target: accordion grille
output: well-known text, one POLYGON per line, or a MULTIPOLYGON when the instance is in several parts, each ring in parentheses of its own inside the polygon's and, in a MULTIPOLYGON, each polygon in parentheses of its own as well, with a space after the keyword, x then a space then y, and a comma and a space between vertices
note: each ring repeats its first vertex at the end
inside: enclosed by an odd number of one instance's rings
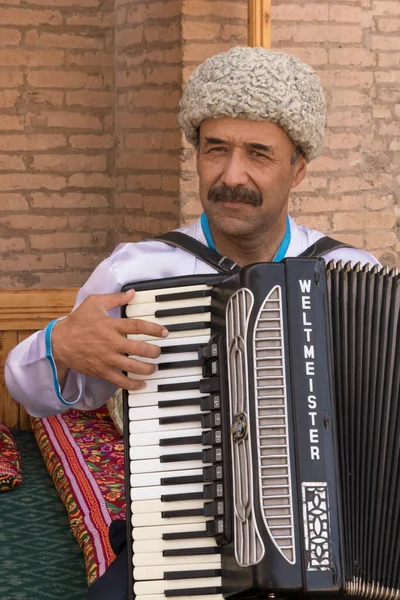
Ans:
POLYGON ((290 466, 288 428, 287 398, 285 368, 282 308, 282 296, 280 286, 275 286, 266 297, 260 309, 255 325, 253 339, 258 445, 258 456, 261 512, 267 529, 273 542, 281 554, 289 563, 294 564, 296 559, 295 554, 292 492, 290 466))
POLYGON ((237 563, 243 567, 257 564, 263 558, 265 549, 257 527, 254 509, 253 461, 252 457, 249 420, 249 408, 248 404, 249 394, 247 349, 246 342, 249 319, 254 301, 252 292, 244 288, 233 294, 228 303, 226 311, 227 325, 226 329, 228 356, 228 377, 230 393, 231 441, 232 457, 233 493, 235 540, 235 555, 237 563))

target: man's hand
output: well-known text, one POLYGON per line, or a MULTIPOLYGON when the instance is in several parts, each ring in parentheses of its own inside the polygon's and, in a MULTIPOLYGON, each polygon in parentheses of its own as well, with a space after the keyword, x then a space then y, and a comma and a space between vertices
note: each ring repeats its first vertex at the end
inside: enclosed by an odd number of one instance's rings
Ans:
POLYGON ((134 290, 128 292, 89 296, 66 318, 56 323, 52 332, 52 345, 60 386, 63 387, 68 369, 72 369, 82 374, 106 380, 124 389, 135 390, 144 388, 144 382, 126 377, 121 371, 141 375, 150 375, 156 371, 157 366, 133 359, 125 355, 133 355, 145 358, 157 358, 160 354, 159 348, 152 344, 130 340, 125 337, 129 334, 144 334, 160 338, 168 336, 168 331, 162 326, 139 319, 112 318, 106 312, 125 305, 134 297, 134 290))

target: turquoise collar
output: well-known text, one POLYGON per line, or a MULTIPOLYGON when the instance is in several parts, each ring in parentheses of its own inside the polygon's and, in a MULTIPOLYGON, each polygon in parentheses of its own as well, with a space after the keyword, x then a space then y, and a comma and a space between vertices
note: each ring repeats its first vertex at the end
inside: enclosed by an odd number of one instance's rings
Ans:
MULTIPOLYGON (((280 262, 285 256, 289 246, 291 239, 291 235, 289 218, 287 215, 286 220, 286 228, 285 233, 277 252, 272 262, 280 262)), ((216 251, 217 251, 211 232, 208 219, 205 213, 203 213, 200 219, 201 225, 208 247, 216 251)))

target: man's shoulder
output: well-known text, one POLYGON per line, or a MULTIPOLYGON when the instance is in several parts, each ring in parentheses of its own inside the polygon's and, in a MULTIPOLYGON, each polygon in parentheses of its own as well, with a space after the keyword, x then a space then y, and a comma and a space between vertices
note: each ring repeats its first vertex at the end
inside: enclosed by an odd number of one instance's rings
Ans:
MULTIPOLYGON (((196 260, 194 256, 178 248, 153 238, 149 238, 138 242, 128 242, 119 244, 112 253, 109 258, 111 266, 119 282, 126 283, 179 276, 190 275, 196 271, 196 260)), ((201 228, 198 221, 177 230, 203 242, 200 232, 201 228)))
MULTIPOLYGON (((293 219, 290 219, 291 227, 291 242, 289 247, 287 256, 297 256, 326 235, 326 234, 315 229, 309 228, 303 225, 297 225, 293 219)), ((349 246, 334 249, 324 256, 325 261, 328 262, 331 260, 347 262, 366 264, 368 263, 372 265, 379 264, 379 262, 370 252, 349 246)), ((341 243, 340 234, 337 238, 334 234, 332 237, 341 243)))

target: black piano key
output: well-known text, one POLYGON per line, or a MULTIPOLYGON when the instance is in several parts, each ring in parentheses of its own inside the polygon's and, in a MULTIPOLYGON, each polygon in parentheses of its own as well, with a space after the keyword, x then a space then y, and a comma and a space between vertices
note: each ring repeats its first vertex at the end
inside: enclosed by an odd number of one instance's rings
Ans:
POLYGON ((223 588, 215 586, 209 586, 211 587, 197 588, 192 588, 188 589, 188 588, 183 589, 171 590, 165 590, 163 594, 167 597, 171 597, 194 596, 221 594, 223 588))
MULTIPOLYGON (((164 400, 158 402, 158 407, 161 408, 176 407, 183 406, 181 407, 190 406, 200 406, 201 402, 201 397, 197 398, 192 398, 173 400, 164 400)), ((203 410, 207 410, 201 406, 200 409, 203 410)))
POLYGON ((219 392, 220 390, 220 378, 218 377, 213 377, 211 378, 205 379, 201 379, 198 384, 200 392, 202 393, 206 393, 210 394, 214 392, 219 392))
POLYGON ((202 369, 202 373, 203 377, 214 377, 220 374, 220 371, 219 360, 210 360, 212 361, 207 361, 203 364, 202 369))
POLYGON ((206 522, 206 530, 207 536, 215 536, 219 534, 223 534, 224 532, 224 523, 223 519, 217 518, 219 519, 210 520, 206 522))
POLYGON ((223 470, 221 465, 212 465, 204 468, 202 474, 196 475, 181 476, 177 476, 161 478, 159 483, 162 485, 183 485, 193 483, 209 482, 213 482, 222 479, 223 475, 223 470))
POLYGON ((172 502, 192 500, 200 500, 205 498, 204 492, 195 492, 161 495, 161 502, 172 502))
POLYGON ((191 547, 189 548, 183 548, 171 549, 163 550, 163 556, 168 557, 184 556, 211 555, 221 554, 221 551, 219 547, 203 547, 195 548, 191 547))
POLYGON ((201 397, 200 400, 200 406, 202 411, 209 410, 216 410, 220 409, 221 405, 220 396, 219 394, 212 394, 210 395, 205 397, 201 397))
POLYGON ((198 390, 200 385, 200 381, 194 381, 192 382, 184 382, 169 384, 158 385, 157 388, 158 392, 180 391, 189 390, 198 390))
POLYGON ((200 359, 204 361, 205 360, 212 358, 214 358, 218 356, 218 342, 217 342, 215 337, 212 337, 208 343, 198 349, 198 355, 200 359))
POLYGON ((204 481, 204 473, 199 475, 198 475, 170 477, 160 478, 160 486, 166 485, 164 486, 171 485, 182 485, 194 483, 200 483, 204 481))
POLYGON ((196 570, 174 571, 166 571, 164 574, 164 580, 176 580, 189 579, 206 578, 217 577, 221 576, 221 569, 205 569, 203 570, 196 570))
POLYGON ((174 454, 160 455, 160 462, 162 463, 181 462, 198 460, 202 460, 203 463, 213 463, 222 461, 222 448, 212 448, 204 450, 197 452, 174 454))
POLYGON ((188 307, 184 307, 171 309, 162 309, 155 311, 155 317, 160 318, 173 316, 177 316, 193 314, 202 314, 210 312, 211 308, 210 306, 192 306, 188 307))
POLYGON ((202 460, 202 451, 182 454, 178 454, 160 455, 160 463, 181 462, 197 460, 202 460))
POLYGON ((214 448, 213 448, 202 450, 201 454, 201 458, 204 463, 210 463, 221 462, 222 460, 222 448, 220 447, 216 447, 214 448))
POLYGON ((175 540, 189 539, 202 538, 208 537, 207 531, 193 531, 189 532, 185 531, 186 532, 180 532, 162 533, 162 539, 166 541, 175 540))
MULTIPOLYGON (((181 518, 191 516, 204 516, 204 508, 200 507, 202 508, 192 509, 173 510, 169 511, 162 511, 161 516, 166 519, 171 518, 181 518)), ((210 515, 208 516, 212 516, 214 515, 210 515)))
POLYGON ((158 364, 158 368, 160 371, 172 369, 184 368, 188 368, 197 366, 201 366, 199 360, 185 360, 187 361, 167 362, 158 364))
POLYGON ((210 516, 208 517, 217 516, 223 516, 224 514, 224 502, 220 500, 217 501, 205 503, 203 510, 203 513, 205 517, 210 516))
POLYGON ((217 498, 222 498, 223 496, 224 488, 223 490, 223 485, 220 481, 216 483, 210 484, 204 486, 203 491, 203 497, 206 499, 211 500, 217 498))
POLYGON ((209 445, 209 443, 205 444, 203 441, 203 436, 185 436, 187 437, 165 438, 160 440, 158 445, 164 447, 171 446, 175 446, 191 444, 196 444, 209 445))
POLYGON ((202 415, 201 421, 202 423, 202 428, 205 429, 219 427, 221 424, 221 414, 218 412, 210 412, 210 413, 202 415))
POLYGON ((168 425, 178 423, 197 422, 202 420, 203 415, 199 413, 200 414, 186 415, 179 415, 164 417, 159 418, 159 425, 168 425))
POLYGON ((198 352, 199 346, 198 344, 188 344, 184 345, 180 345, 164 346, 160 348, 161 350, 161 355, 168 354, 185 353, 194 352, 198 352))
POLYGON ((189 292, 178 292, 167 294, 160 294, 155 296, 155 302, 171 301, 191 299, 198 298, 209 297, 213 294, 211 289, 209 290, 196 290, 189 292))
POLYGON ((216 445, 221 444, 222 440, 222 434, 221 430, 217 429, 213 429, 213 430, 205 432, 202 433, 202 445, 216 445))
POLYGON ((164 326, 170 333, 173 332, 190 331, 202 329, 209 329, 211 325, 210 321, 200 321, 198 322, 180 323, 164 325, 164 326))

